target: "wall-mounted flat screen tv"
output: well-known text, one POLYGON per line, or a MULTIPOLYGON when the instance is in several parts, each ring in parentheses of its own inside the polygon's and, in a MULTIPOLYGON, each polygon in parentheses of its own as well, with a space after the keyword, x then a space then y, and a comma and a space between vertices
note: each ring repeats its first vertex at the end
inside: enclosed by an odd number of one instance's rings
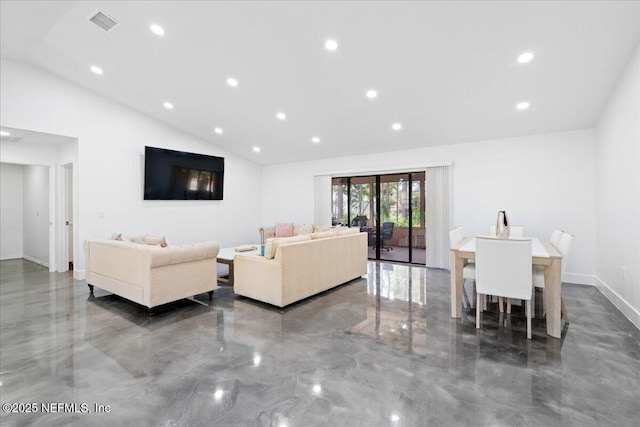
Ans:
POLYGON ((220 157, 177 151, 145 146, 144 200, 223 200, 224 158, 220 157))

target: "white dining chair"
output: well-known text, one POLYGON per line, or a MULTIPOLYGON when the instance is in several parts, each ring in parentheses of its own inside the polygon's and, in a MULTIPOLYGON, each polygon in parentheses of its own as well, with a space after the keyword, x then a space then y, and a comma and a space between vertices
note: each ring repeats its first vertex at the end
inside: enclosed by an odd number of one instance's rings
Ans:
POLYGON ((476 328, 480 329, 481 321, 481 303, 482 295, 495 295, 500 297, 513 298, 525 300, 527 323, 527 338, 531 340, 531 301, 533 288, 532 283, 532 244, 530 240, 483 238, 477 237, 476 242, 476 283, 477 291, 476 314, 476 328))
MULTIPOLYGON (((512 238, 520 238, 524 237, 524 226, 510 226, 510 232, 509 237, 512 238)), ((496 227, 497 226, 494 225, 490 226, 490 237, 496 237, 496 227)))
MULTIPOLYGON (((570 250, 575 236, 574 236, 569 233, 563 232, 557 244, 556 248, 562 257, 561 262, 561 279, 562 281, 562 276, 566 268, 568 262, 570 250)), ((532 271, 533 273, 533 285, 537 288, 545 288, 544 267, 538 265, 533 267, 532 271)), ((561 314, 567 324, 569 320, 563 299, 561 296, 561 314)))
POLYGON ((560 239, 563 235, 563 231, 558 229, 554 229, 551 235, 550 240, 550 242, 557 250, 560 239))
MULTIPOLYGON (((475 287, 476 288, 475 280, 476 276, 475 267, 475 263, 471 262, 466 262, 463 268, 463 281, 468 279, 473 280, 474 298, 476 293, 475 287)), ((450 248, 454 247, 464 239, 463 231, 463 227, 458 226, 453 229, 449 231, 450 248)), ((464 289, 464 284, 463 286, 463 297, 468 307, 471 307, 471 304, 467 295, 464 289)))
MULTIPOLYGON (((524 226, 510 226, 509 238, 524 238, 524 226)), ((511 298, 507 298, 506 303, 506 313, 511 315, 511 309, 512 303, 511 298)), ((504 304, 504 298, 499 296, 498 301, 499 312, 502 313, 504 304)), ((492 225, 490 228, 491 237, 496 237, 496 226, 492 225)))
POLYGON ((454 246, 463 240, 464 236, 463 235, 463 227, 459 226, 458 226, 449 231, 449 234, 450 248, 454 246))

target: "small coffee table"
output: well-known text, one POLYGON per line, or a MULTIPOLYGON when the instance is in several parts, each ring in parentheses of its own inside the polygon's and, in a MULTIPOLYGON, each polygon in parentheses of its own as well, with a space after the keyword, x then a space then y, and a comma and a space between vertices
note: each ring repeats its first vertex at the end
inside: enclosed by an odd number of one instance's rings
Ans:
MULTIPOLYGON (((248 251, 237 252, 235 247, 225 248, 221 248, 217 256, 217 263, 228 265, 229 271, 228 276, 218 277, 218 283, 226 285, 233 287, 234 281, 234 259, 235 255, 241 254, 248 255, 259 255, 260 251, 260 244, 250 245, 248 246, 255 246, 259 249, 248 251)), ((247 246, 246 244, 241 246, 247 246)))

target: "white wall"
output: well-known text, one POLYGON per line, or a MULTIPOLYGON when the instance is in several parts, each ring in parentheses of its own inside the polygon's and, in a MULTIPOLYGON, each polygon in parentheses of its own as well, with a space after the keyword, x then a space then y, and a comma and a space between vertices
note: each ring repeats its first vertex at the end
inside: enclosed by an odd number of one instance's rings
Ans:
POLYGON ((75 263, 77 278, 84 276, 84 257, 77 243, 89 238, 106 237, 116 230, 132 235, 148 233, 164 235, 174 244, 213 240, 227 246, 256 241, 260 224, 261 191, 256 183, 260 182, 260 166, 236 156, 208 142, 184 133, 125 106, 102 97, 33 66, 20 62, 2 59, 0 79, 2 126, 11 127, 74 137, 78 139, 78 163, 73 175, 78 188, 74 198, 77 202, 74 233, 77 237, 75 263), (144 145, 181 150, 226 157, 224 201, 142 201, 144 145))
POLYGON ((23 202, 23 258, 47 266, 49 265, 49 167, 45 166, 24 166, 24 175, 23 187, 24 191, 23 202))
POLYGON ((595 211, 594 131, 584 130, 436 147, 263 167, 263 197, 262 224, 271 224, 277 221, 312 222, 314 217, 314 173, 335 172, 338 177, 340 172, 412 168, 432 162, 453 162, 453 196, 454 224, 464 226, 466 234, 486 234, 490 225, 495 223, 498 210, 506 210, 513 225, 525 225, 527 235, 548 239, 554 228, 564 229, 576 235, 565 279, 573 282, 592 284, 595 267, 595 211))
POLYGON ((612 94, 598 122, 596 130, 596 171, 597 265, 596 269, 601 291, 640 328, 640 47, 631 60, 616 89, 612 94), (622 267, 627 268, 624 275, 622 267))
POLYGON ((9 163, 0 163, 0 259, 4 260, 7 259, 22 258, 23 254, 23 166, 9 163))

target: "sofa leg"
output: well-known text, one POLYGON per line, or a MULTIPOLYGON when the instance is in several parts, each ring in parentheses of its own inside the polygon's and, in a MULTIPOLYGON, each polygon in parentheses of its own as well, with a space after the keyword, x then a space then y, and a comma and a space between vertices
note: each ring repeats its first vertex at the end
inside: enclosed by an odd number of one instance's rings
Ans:
POLYGON ((89 289, 90 291, 90 295, 93 296, 94 294, 94 285, 88 284, 89 289))
POLYGON ((209 291, 207 292, 209 297, 209 301, 212 301, 213 297, 213 295, 214 291, 212 290, 213 291, 209 291))
POLYGON ((155 307, 147 307, 147 312, 150 317, 155 315, 156 313, 155 309, 153 308, 155 307))

